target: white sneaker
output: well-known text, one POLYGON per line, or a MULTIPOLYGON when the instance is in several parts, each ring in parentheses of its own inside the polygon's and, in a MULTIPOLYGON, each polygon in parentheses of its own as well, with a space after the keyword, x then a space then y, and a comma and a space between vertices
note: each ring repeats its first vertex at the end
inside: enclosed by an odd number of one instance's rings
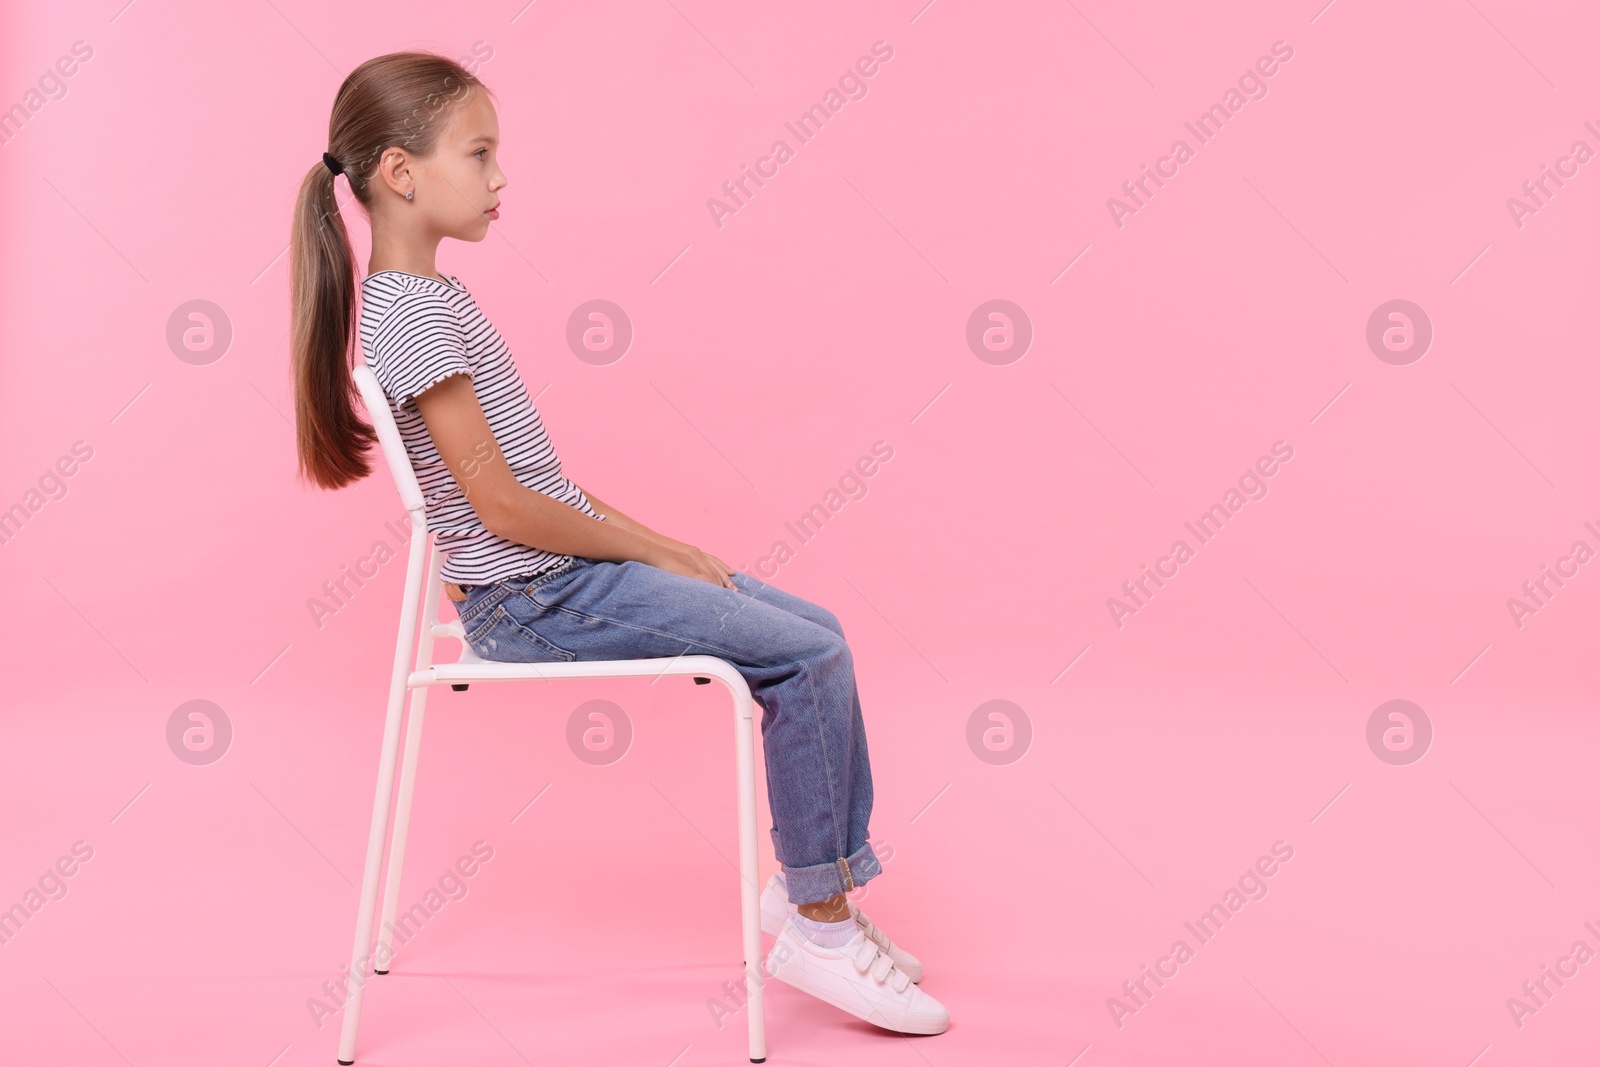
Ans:
MULTIPOLYGON (((866 936, 877 944, 890 958, 896 967, 910 977, 913 983, 919 983, 923 976, 923 965, 917 957, 891 941, 885 933, 868 919, 864 912, 846 898, 853 917, 866 936)), ((790 915, 788 899, 785 884, 778 874, 774 874, 760 896, 761 928, 765 933, 777 935, 790 915)))
POLYGON ((919 988, 859 926, 849 942, 837 949, 814 945, 790 919, 786 919, 766 960, 766 972, 781 981, 879 1027, 900 1033, 929 1035, 943 1033, 949 1026, 949 1012, 934 998, 919 988))

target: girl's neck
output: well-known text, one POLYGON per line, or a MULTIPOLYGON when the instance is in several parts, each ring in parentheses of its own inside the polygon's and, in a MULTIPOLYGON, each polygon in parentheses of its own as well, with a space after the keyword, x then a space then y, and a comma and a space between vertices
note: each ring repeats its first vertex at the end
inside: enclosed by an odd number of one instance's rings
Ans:
POLYGON ((419 244, 395 239, 395 234, 375 231, 373 245, 369 251, 368 275, 384 270, 393 270, 443 280, 436 267, 437 242, 419 244))
POLYGON ((423 266, 381 263, 374 261, 369 262, 368 275, 375 274, 385 270, 392 270, 436 279, 448 283, 448 279, 443 278, 431 263, 423 266))

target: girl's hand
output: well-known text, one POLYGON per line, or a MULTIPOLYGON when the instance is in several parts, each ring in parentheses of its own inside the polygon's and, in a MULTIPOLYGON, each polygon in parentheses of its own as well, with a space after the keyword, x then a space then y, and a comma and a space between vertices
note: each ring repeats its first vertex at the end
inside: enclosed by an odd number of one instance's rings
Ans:
POLYGON ((670 572, 701 580, 737 591, 737 587, 730 577, 734 570, 719 559, 683 542, 663 543, 657 559, 650 561, 652 565, 670 572))

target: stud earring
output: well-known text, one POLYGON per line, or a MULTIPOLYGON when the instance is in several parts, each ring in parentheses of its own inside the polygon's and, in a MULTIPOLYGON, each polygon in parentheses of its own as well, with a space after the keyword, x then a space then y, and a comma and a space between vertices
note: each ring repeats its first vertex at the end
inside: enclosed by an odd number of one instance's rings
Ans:
POLYGON ((412 191, 406 191, 405 197, 408 201, 413 199, 413 195, 414 195, 412 191))

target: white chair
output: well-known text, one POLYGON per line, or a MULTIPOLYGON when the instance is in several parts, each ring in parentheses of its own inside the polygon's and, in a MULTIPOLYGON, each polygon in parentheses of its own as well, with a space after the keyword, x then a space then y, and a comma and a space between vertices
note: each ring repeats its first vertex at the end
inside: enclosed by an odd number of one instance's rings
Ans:
MULTIPOLYGON (((737 779, 740 886, 750 1060, 760 1064, 765 1058, 763 978, 754 971, 762 965, 758 904, 753 702, 747 683, 727 660, 707 656, 551 663, 519 663, 484 661, 465 641, 461 621, 439 621, 442 557, 428 528, 421 490, 380 383, 368 366, 358 361, 352 376, 364 400, 412 526, 404 590, 350 970, 352 987, 345 1005, 337 1062, 353 1065, 360 1010, 376 948, 371 938, 405 694, 411 693, 380 931, 392 931, 398 905, 403 859, 427 695, 431 686, 446 684, 463 691, 474 682, 684 675, 704 685, 714 678, 722 682, 733 698, 737 779), (461 642, 461 656, 455 663, 436 663, 433 658, 434 637, 451 637, 461 642), (418 634, 419 599, 423 623, 418 634), (414 653, 415 669, 407 669, 414 653)), ((383 940, 391 957, 393 944, 383 940)))

